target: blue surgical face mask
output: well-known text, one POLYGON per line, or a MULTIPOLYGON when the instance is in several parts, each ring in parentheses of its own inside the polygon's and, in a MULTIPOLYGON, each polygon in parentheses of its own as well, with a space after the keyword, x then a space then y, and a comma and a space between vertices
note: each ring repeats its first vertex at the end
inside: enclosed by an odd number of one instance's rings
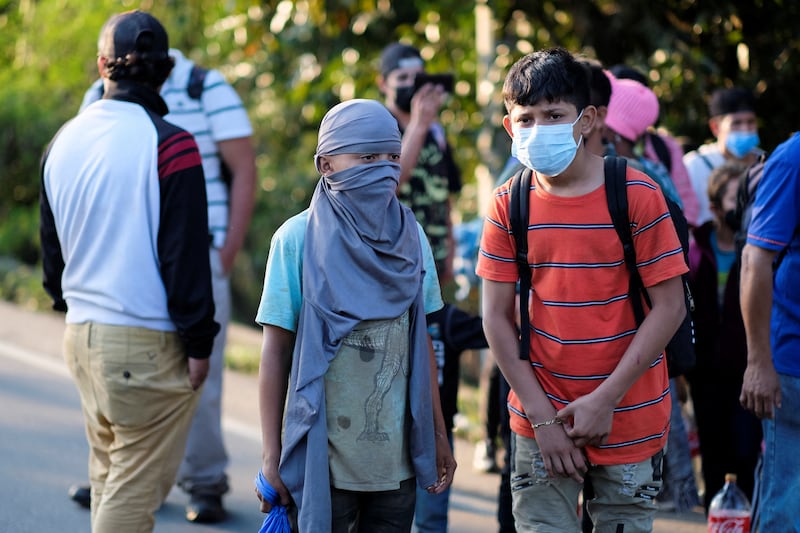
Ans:
POLYGON ((556 176, 565 171, 575 158, 578 146, 582 139, 582 135, 577 144, 574 138, 573 127, 583 115, 583 110, 573 123, 550 125, 538 125, 528 128, 515 127, 511 150, 511 154, 527 167, 545 176, 556 176))
POLYGON ((760 140, 757 131, 732 131, 727 134, 725 145, 728 151, 737 158, 741 159, 745 156, 759 144, 760 140))

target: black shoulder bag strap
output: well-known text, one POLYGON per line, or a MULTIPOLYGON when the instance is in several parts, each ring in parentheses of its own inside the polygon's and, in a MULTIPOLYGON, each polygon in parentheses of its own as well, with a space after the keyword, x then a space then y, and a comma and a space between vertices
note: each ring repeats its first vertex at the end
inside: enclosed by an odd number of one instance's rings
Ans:
MULTIPOLYGON (((209 70, 194 63, 192 67, 186 89, 188 96, 193 99, 198 101, 207 121, 210 129, 210 120, 202 101, 202 97, 205 89, 204 85, 209 70)), ((220 177, 228 189, 230 189, 233 179, 232 171, 222 158, 221 154, 218 154, 220 162, 220 177)))
POLYGON ((188 96, 195 100, 201 100, 206 76, 208 74, 208 70, 195 64, 191 69, 189 78, 186 89, 188 96))
POLYGON ((700 153, 698 148, 697 154, 698 152, 698 155, 704 162, 711 172, 712 171, 713 171, 715 167, 712 163, 708 158, 708 157, 700 153))
POLYGON ((637 326, 644 322, 645 314, 642 302, 642 294, 647 297, 636 263, 636 253, 633 243, 628 211, 626 169, 627 165, 624 158, 606 156, 604 162, 604 169, 606 192, 608 207, 614 227, 623 246, 625 264, 630 274, 629 289, 628 295, 633 307, 637 326))
POLYGON ((663 138, 655 131, 652 131, 647 133, 653 148, 659 160, 665 167, 670 174, 672 170, 672 156, 663 138))
POLYGON ((519 353, 520 359, 529 360, 530 338, 530 322, 528 306, 528 299, 531 286, 531 272, 527 257, 528 251, 527 233, 529 221, 529 199, 532 170, 525 168, 513 176, 510 187, 509 208, 511 230, 516 244, 516 258, 519 274, 520 285, 519 289, 520 303, 520 336, 519 353))

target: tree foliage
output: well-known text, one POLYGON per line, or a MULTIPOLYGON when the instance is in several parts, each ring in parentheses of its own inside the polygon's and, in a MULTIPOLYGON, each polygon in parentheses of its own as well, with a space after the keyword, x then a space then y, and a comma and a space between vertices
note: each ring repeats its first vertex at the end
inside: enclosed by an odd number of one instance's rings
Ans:
POLYGON ((407 0, 170 0, 155 1, 67 0, 0 0, 0 208, 0 255, 13 255, 35 265, 37 259, 36 228, 39 156, 48 140, 76 111, 85 88, 96 76, 95 57, 97 32, 109 14, 136 7, 150 11, 166 24, 172 44, 206 66, 219 68, 242 96, 254 125, 259 181, 257 208, 245 249, 234 271, 237 315, 249 321, 260 293, 261 276, 271 234, 283 220, 306 207, 317 178, 312 162, 318 124, 327 109, 339 101, 356 97, 381 98, 374 83, 380 49, 396 39, 421 47, 430 71, 454 71, 459 81, 442 117, 468 184, 458 203, 465 218, 476 216, 480 189, 506 160, 509 143, 499 123, 504 112, 499 92, 507 68, 524 53, 550 46, 562 46, 610 64, 625 63, 645 71, 661 101, 661 124, 694 145, 708 139, 706 98, 715 87, 739 84, 756 90, 763 146, 770 150, 796 128, 794 96, 800 93, 799 37, 796 31, 800 3, 789 0, 718 1, 682 0, 479 0, 475 2, 407 0))

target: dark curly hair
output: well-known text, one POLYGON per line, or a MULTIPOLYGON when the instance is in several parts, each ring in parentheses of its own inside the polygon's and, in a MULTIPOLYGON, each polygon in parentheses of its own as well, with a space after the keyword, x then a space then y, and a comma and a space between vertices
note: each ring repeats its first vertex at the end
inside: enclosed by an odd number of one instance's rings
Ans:
POLYGON ((114 81, 129 80, 157 87, 161 86, 169 75, 174 65, 174 58, 160 54, 155 57, 147 52, 131 52, 124 57, 114 58, 108 58, 105 67, 108 78, 114 81))

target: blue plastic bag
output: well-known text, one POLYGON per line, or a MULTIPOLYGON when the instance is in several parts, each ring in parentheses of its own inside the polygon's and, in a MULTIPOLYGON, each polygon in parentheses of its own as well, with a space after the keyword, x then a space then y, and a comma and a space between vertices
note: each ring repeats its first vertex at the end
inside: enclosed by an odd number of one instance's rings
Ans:
POLYGON ((272 505, 272 509, 267 514, 261 527, 258 533, 292 533, 287 513, 287 508, 279 504, 279 497, 277 493, 264 477, 259 468, 255 481, 256 487, 264 499, 272 505))

